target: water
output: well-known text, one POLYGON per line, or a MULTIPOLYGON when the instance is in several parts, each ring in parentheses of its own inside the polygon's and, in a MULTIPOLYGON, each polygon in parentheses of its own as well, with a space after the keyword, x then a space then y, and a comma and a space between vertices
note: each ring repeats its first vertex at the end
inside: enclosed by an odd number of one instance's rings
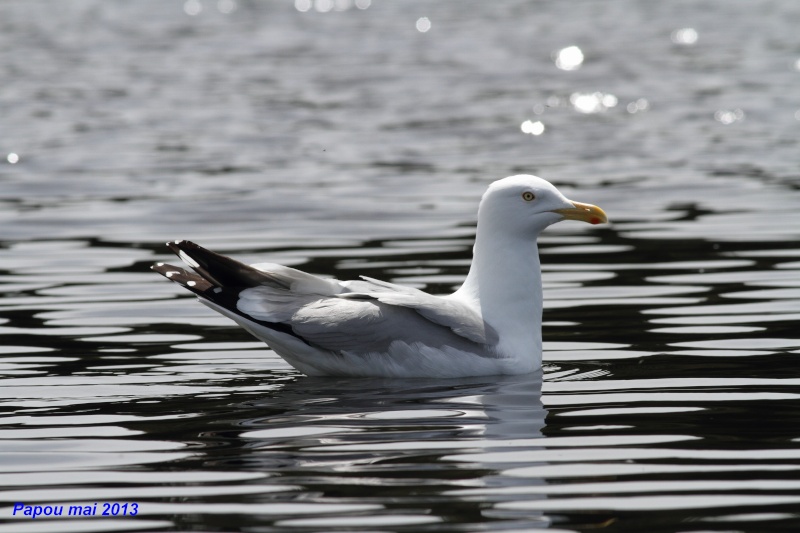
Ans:
POLYGON ((800 4, 786 0, 706 2, 423 2, 66 1, 8 1, 0 3, 0 203, 0 532, 127 531, 564 531, 667 532, 794 531, 800 528, 800 334, 800 100, 800 4), (545 287, 545 368, 537 375, 445 381, 313 379, 298 374, 264 346, 147 269, 152 262, 170 259, 163 241, 183 237, 246 261, 271 260, 346 279, 362 274, 445 294, 461 283, 467 271, 478 197, 491 180, 523 171, 552 179, 570 198, 602 205, 615 223, 604 228, 566 222, 550 228, 541 242, 545 287), (61 517, 13 517, 16 505, 65 507, 61 517), (113 516, 67 516, 71 505, 94 508, 113 516))

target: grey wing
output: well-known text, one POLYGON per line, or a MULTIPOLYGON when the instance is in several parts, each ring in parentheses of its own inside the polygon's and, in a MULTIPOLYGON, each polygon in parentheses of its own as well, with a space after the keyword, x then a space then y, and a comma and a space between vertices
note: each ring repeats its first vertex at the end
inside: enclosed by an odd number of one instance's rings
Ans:
MULTIPOLYGON (((262 323, 281 323, 290 327, 294 335, 313 346, 334 352, 350 351, 357 352, 385 352, 393 342, 402 342, 409 345, 417 343, 436 348, 449 347, 483 356, 493 356, 492 342, 486 342, 485 337, 467 336, 459 333, 460 316, 449 315, 446 321, 442 320, 448 308, 437 309, 438 315, 433 312, 433 305, 424 312, 406 305, 399 305, 359 293, 347 293, 335 296, 323 296, 299 295, 267 287, 256 287, 240 292, 237 308, 240 313, 262 323)), ((466 312, 463 318, 471 318, 466 312)))
POLYGON ((317 276, 289 267, 273 263, 258 263, 250 266, 276 280, 285 288, 290 291, 300 294, 332 295, 342 293, 345 289, 342 283, 335 279, 328 279, 317 276))
POLYGON ((418 290, 367 278, 362 281, 342 282, 321 278, 282 265, 264 264, 249 266, 210 251, 188 241, 168 243, 170 248, 194 269, 196 274, 171 265, 159 264, 152 268, 179 283, 228 316, 244 318, 277 333, 291 335, 310 345, 334 352, 353 350, 383 353, 393 342, 418 343, 432 347, 450 347, 492 358, 498 335, 474 311, 458 302, 433 296, 418 290))
POLYGON ((341 298, 364 299, 373 299, 385 304, 412 309, 431 322, 448 328, 458 335, 477 343, 493 345, 499 341, 499 337, 495 329, 485 322, 479 314, 469 307, 459 301, 435 296, 413 288, 401 286, 369 278, 361 277, 368 283, 380 289, 358 293, 343 293, 341 298))

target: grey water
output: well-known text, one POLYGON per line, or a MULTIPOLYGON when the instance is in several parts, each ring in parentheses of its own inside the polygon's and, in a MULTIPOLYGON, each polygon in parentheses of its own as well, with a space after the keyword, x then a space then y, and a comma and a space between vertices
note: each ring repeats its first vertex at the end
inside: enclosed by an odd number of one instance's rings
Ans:
POLYGON ((800 28, 800 3, 788 0, 638 1, 217 0, 6 0, 0 4, 0 529, 2 533, 148 531, 258 532, 369 531, 775 532, 800 530, 800 28), (547 177, 572 199, 601 205, 613 221, 607 227, 565 222, 549 228, 540 241, 545 285, 544 368, 536 375, 448 380, 310 379, 293 370, 269 349, 148 269, 151 263, 171 259, 164 241, 184 238, 247 262, 272 261, 343 279, 366 275, 445 294, 459 285, 468 271, 478 198, 489 182, 519 172, 547 177))

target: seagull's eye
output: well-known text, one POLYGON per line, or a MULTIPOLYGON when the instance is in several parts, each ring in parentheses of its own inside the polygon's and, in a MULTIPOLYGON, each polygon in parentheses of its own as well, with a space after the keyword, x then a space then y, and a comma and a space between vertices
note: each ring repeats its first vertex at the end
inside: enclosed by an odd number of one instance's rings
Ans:
POLYGON ((529 191, 525 191, 521 195, 523 199, 527 202, 533 201, 536 197, 533 193, 529 191))

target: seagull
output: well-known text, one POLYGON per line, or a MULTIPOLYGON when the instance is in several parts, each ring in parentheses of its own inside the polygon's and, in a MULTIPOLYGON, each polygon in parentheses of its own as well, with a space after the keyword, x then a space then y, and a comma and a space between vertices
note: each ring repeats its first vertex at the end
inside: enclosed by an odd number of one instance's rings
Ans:
POLYGON ((262 341, 298 371, 310 376, 417 378, 448 378, 530 373, 542 367, 542 286, 537 237, 549 225, 567 219, 597 224, 609 222, 606 213, 597 206, 570 201, 545 179, 530 175, 516 175, 493 182, 480 200, 472 263, 464 283, 452 294, 438 297, 417 289, 362 276, 357 280, 343 281, 320 277, 290 267, 269 263, 247 265, 185 240, 166 243, 193 271, 158 262, 152 269, 194 293, 203 304, 229 318, 262 341))

